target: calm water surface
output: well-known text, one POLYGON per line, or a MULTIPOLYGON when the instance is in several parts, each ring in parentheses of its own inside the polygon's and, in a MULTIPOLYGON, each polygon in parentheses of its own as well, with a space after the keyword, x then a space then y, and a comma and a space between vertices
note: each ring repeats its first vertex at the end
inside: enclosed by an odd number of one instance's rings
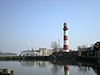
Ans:
POLYGON ((88 66, 82 66, 80 62, 79 64, 81 65, 77 65, 65 64, 62 63, 58 64, 55 63, 55 64, 51 62, 47 61, 0 61, 0 68, 7 68, 11 71, 12 70, 14 70, 15 74, 16 75, 99 75, 100 73, 96 73, 99 72, 100 72, 97 68, 88 66))

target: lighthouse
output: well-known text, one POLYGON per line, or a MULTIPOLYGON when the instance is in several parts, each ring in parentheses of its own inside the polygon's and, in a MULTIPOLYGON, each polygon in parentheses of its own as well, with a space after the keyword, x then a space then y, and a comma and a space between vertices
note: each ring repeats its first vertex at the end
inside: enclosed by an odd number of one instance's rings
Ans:
POLYGON ((68 32, 67 23, 65 21, 64 25, 64 29, 63 27, 64 33, 64 41, 63 52, 69 52, 69 48, 68 39, 68 32))

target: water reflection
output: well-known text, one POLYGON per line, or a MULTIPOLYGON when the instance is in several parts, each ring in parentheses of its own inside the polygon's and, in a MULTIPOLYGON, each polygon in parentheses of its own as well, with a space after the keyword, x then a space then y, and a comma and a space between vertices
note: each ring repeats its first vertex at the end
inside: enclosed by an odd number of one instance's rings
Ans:
POLYGON ((58 75, 59 71, 60 72, 63 67, 62 65, 52 64, 52 68, 51 69, 52 75, 58 75))
POLYGON ((50 65, 50 62, 44 61, 21 61, 21 66, 27 66, 28 67, 33 66, 46 67, 49 63, 50 65))
POLYGON ((16 75, 100 75, 100 65, 96 63, 86 62, 82 62, 78 61, 80 62, 74 61, 76 62, 72 61, 27 61, 23 60, 23 61, 0 61, 0 68, 2 69, 7 68, 11 71, 12 70, 14 70, 15 74, 16 75))
POLYGON ((21 61, 21 66, 33 66, 37 63, 31 61, 21 61))
POLYGON ((89 71, 90 70, 91 70, 89 66, 86 66, 78 65, 78 70, 81 72, 85 73, 89 71))
POLYGON ((32 66, 30 67, 38 66, 40 68, 47 68, 48 66, 49 70, 47 71, 51 71, 52 74, 49 75, 60 75, 60 72, 62 75, 72 75, 76 74, 76 75, 80 73, 80 75, 100 75, 100 66, 99 65, 95 63, 91 63, 79 62, 74 62, 74 63, 70 61, 65 62, 59 61, 55 61, 57 62, 53 61, 52 62, 46 61, 21 61, 20 64, 21 62, 21 66, 25 66, 29 67, 32 66), (62 73, 63 71, 63 74, 62 73))
POLYGON ((64 73, 65 75, 69 75, 69 65, 64 65, 64 73))
POLYGON ((100 75, 100 65, 95 65, 91 67, 93 68, 91 69, 93 69, 96 74, 97 72, 97 75, 100 75))

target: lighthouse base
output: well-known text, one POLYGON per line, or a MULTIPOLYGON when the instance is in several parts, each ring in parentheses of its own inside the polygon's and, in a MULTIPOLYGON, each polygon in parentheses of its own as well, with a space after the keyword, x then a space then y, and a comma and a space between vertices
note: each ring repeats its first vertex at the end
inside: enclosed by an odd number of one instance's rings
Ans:
POLYGON ((69 52, 69 50, 63 50, 63 52, 69 52))

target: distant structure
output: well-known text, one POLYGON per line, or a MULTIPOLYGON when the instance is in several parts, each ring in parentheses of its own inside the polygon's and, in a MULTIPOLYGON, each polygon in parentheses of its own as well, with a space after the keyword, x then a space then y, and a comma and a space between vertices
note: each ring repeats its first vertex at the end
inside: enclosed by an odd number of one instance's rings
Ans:
POLYGON ((0 51, 0 56, 17 56, 19 55, 15 53, 5 52, 0 51))
POLYGON ((21 56, 37 56, 37 55, 36 51, 30 50, 25 50, 27 51, 22 51, 21 54, 21 56))
POLYGON ((51 55, 53 51, 51 50, 46 49, 48 48, 39 48, 39 50, 29 50, 23 51, 21 52, 21 56, 47 56, 51 55))
POLYGON ((65 52, 69 52, 69 48, 68 39, 68 32, 67 23, 65 21, 64 25, 64 29, 63 27, 64 33, 64 42, 63 51, 65 52))
POLYGON ((32 52, 34 49, 33 44, 33 40, 32 43, 32 52))
POLYGON ((38 49, 42 52, 40 52, 40 56, 48 56, 48 52, 47 48, 40 48, 38 49))

